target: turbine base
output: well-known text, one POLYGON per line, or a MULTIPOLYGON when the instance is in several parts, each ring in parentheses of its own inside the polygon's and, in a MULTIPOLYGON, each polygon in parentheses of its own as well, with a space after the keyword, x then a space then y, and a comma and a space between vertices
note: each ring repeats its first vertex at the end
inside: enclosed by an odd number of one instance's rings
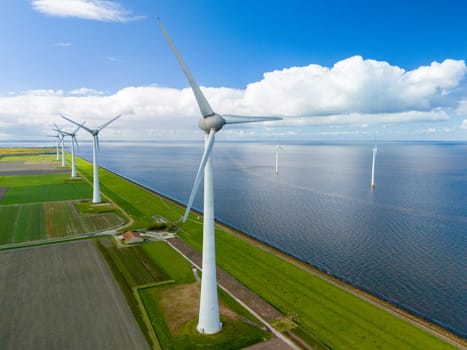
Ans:
POLYGON ((201 327, 200 327, 199 323, 196 327, 196 331, 197 329, 198 333, 205 335, 217 334, 218 333, 222 330, 222 322, 220 322, 218 328, 219 329, 209 330, 205 330, 205 328, 201 327))

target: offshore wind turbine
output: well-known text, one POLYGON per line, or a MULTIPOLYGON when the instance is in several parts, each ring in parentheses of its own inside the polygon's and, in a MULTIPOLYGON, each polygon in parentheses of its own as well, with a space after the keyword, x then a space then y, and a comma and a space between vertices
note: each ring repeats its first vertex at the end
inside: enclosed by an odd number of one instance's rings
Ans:
POLYGON ((76 128, 73 132, 69 132, 62 130, 60 131, 66 136, 70 136, 71 138, 71 159, 72 165, 71 176, 72 178, 77 177, 76 171, 75 156, 75 144, 77 148, 79 151, 78 141, 77 143, 76 135, 77 131, 83 126, 85 122, 84 122, 76 128))
POLYGON ((111 123, 122 116, 120 115, 117 116, 105 123, 94 129, 91 129, 83 125, 84 123, 80 124, 62 115, 61 117, 78 126, 82 128, 88 132, 93 136, 93 196, 92 203, 100 203, 101 201, 99 181, 98 171, 97 154, 99 150, 99 137, 98 139, 99 132, 111 123))
POLYGON ((375 183, 374 179, 375 171, 375 164, 377 149, 376 142, 372 151, 372 166, 371 183, 371 187, 372 189, 375 188, 375 183))
POLYGON ((284 149, 279 145, 276 146, 275 155, 275 174, 278 175, 279 171, 279 167, 278 169, 279 163, 279 151, 284 151, 284 149))
POLYGON ((197 328, 198 332, 205 334, 213 334, 219 332, 222 327, 220 320, 217 290, 216 264, 215 251, 214 206, 213 172, 212 159, 212 152, 215 140, 215 135, 224 125, 231 124, 268 121, 283 119, 276 117, 250 117, 230 115, 221 115, 214 112, 187 67, 160 19, 158 17, 157 21, 188 81, 192 89, 201 113, 202 117, 199 121, 198 126, 205 134, 205 143, 204 152, 195 179, 183 220, 185 222, 188 216, 196 194, 204 171, 204 205, 203 236, 202 265, 201 293, 200 298, 199 318, 197 328))

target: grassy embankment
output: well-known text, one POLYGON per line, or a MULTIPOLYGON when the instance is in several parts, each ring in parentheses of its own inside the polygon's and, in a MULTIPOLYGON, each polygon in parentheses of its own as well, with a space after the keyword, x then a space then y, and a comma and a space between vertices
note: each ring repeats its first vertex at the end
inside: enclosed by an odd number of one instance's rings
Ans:
MULTIPOLYGON (((96 211, 85 203, 78 203, 77 201, 90 198, 92 191, 90 185, 84 181, 69 181, 69 174, 42 174, 36 175, 0 176, 0 188, 8 189, 0 201, 0 244, 10 244, 54 238, 66 237, 93 232, 120 225, 123 221, 111 205, 101 207, 96 211)), ((53 167, 57 164, 53 155, 43 154, 38 152, 31 154, 17 150, 7 150, 14 155, 3 156, 0 162, 16 162, 47 163, 53 167)), ((6 154, 3 148, 0 153, 6 154)))
MULTIPOLYGON (((227 230, 218 225, 216 229, 216 243, 218 264, 286 315, 297 314, 293 322, 289 323, 290 330, 304 337, 316 337, 327 346, 334 349, 449 349, 454 347, 409 323, 396 317, 334 285, 305 271, 300 267, 263 250, 256 246, 232 234, 227 230)), ((100 174, 103 183, 102 190, 135 219, 135 226, 143 226, 150 222, 150 217, 156 214, 164 216, 173 221, 177 221, 183 213, 183 208, 167 199, 153 194, 103 169, 100 174)), ((179 223, 180 237, 197 249, 201 251, 202 231, 201 222, 197 220, 195 215, 191 215, 186 224, 179 223)), ((78 163, 81 172, 90 179, 92 165, 80 159, 78 163)))
POLYGON ((215 349, 238 349, 261 341, 270 336, 268 333, 240 320, 240 316, 248 318, 254 322, 258 322, 235 302, 226 295, 220 295, 221 309, 228 310, 221 315, 224 326, 223 332, 217 335, 205 337, 199 335, 195 329, 197 318, 197 313, 199 282, 196 282, 190 264, 175 251, 164 242, 147 243, 143 245, 123 248, 116 248, 109 238, 99 238, 98 243, 99 248, 108 262, 116 278, 122 286, 130 306, 137 320, 151 345, 157 349, 191 349, 196 348, 215 349))

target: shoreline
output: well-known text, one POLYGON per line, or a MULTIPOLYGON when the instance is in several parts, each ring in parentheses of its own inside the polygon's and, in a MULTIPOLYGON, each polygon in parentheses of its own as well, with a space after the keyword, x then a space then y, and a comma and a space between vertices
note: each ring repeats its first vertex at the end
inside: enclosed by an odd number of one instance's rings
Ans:
MULTIPOLYGON (((249 243, 254 245, 267 252, 283 259, 311 274, 322 279, 375 306, 441 339, 453 345, 462 349, 467 349, 467 340, 451 331, 431 321, 417 315, 375 295, 369 292, 359 288, 344 280, 339 278, 286 253, 275 247, 255 238, 224 222, 215 219, 215 223, 230 233, 249 243)), ((156 191, 124 175, 120 174, 100 165, 101 168, 134 184, 156 195, 177 205, 184 207, 183 203, 167 195, 156 191)), ((202 213, 192 208, 192 211, 202 216, 202 213)), ((86 159, 79 157, 88 162, 86 159)))

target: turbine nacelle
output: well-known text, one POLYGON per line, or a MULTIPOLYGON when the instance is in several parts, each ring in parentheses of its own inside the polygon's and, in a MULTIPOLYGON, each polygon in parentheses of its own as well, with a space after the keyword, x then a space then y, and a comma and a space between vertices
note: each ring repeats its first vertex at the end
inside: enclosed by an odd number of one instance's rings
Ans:
POLYGON ((214 129, 216 132, 220 130, 226 124, 226 120, 220 115, 216 113, 215 114, 200 119, 198 124, 199 128, 207 133, 209 133, 211 129, 214 129))

